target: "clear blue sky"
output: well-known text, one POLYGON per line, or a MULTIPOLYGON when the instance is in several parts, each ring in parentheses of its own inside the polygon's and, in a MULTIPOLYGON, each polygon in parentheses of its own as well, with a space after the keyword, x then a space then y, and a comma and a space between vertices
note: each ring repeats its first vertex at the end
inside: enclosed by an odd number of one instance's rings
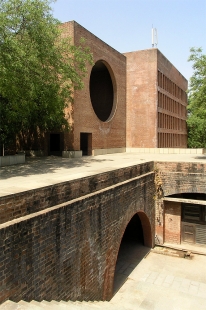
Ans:
POLYGON ((52 5, 53 11, 53 15, 62 22, 74 20, 118 51, 122 53, 151 48, 151 30, 152 26, 157 29, 158 35, 158 48, 165 56, 169 61, 173 63, 180 72, 189 80, 193 72, 192 67, 192 63, 188 61, 190 47, 202 47, 205 54, 206 52, 206 0, 58 0, 52 5))

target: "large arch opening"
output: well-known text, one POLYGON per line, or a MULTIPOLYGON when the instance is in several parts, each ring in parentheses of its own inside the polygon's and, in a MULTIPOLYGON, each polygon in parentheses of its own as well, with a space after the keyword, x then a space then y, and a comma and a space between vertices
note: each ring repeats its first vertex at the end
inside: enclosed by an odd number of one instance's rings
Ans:
POLYGON ((92 105, 95 113, 99 119, 103 122, 105 122, 109 120, 115 109, 114 108, 114 88, 111 74, 107 67, 109 66, 104 62, 100 60, 95 63, 95 64, 92 69, 90 77, 90 96, 92 105))
POLYGON ((132 217, 130 221, 127 225, 122 238, 117 258, 114 276, 113 291, 113 296, 117 292, 127 279, 129 275, 136 267, 140 262, 149 252, 152 245, 152 239, 151 228, 150 223, 148 218, 144 212, 138 212, 132 217))

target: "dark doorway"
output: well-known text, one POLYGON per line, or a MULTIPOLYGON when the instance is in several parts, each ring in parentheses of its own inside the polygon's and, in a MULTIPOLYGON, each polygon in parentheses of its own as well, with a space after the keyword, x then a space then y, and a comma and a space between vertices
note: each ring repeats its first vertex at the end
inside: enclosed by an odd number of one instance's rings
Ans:
POLYGON ((49 153, 50 155, 61 156, 61 141, 60 134, 50 134, 50 151, 49 153))
POLYGON ((135 214, 127 226, 121 242, 117 260, 116 265, 114 279, 113 291, 114 295, 117 292, 127 279, 129 275, 150 250, 150 248, 144 246, 144 238, 142 226, 141 221, 138 215, 139 214, 135 214))
POLYGON ((85 156, 92 155, 92 134, 90 133, 80 133, 80 150, 82 150, 82 155, 85 156))

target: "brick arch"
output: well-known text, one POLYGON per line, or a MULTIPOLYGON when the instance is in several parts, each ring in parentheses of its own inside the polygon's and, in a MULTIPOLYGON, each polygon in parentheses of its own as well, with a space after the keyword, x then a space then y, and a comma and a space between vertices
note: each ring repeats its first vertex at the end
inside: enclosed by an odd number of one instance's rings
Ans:
POLYGON ((202 194, 206 195, 206 189, 205 191, 199 190, 195 190, 191 188, 190 192, 189 190, 185 191, 184 190, 178 191, 171 191, 171 193, 167 194, 167 196, 165 194, 165 197, 168 197, 168 196, 172 198, 175 198, 174 195, 179 194, 191 194, 189 193, 196 194, 202 194))
POLYGON ((152 234, 151 224, 147 215, 144 211, 138 211, 134 213, 133 213, 131 217, 131 214, 128 221, 128 216, 125 216, 126 221, 123 221, 120 231, 120 237, 118 241, 115 245, 115 247, 110 255, 111 259, 110 260, 110 265, 106 271, 104 287, 103 300, 110 300, 113 296, 113 287, 116 264, 119 252, 122 240, 123 237, 126 229, 131 220, 134 216, 136 214, 139 216, 142 226, 144 241, 144 245, 148 247, 153 247, 152 234))
POLYGON ((137 213, 141 221, 143 231, 144 241, 144 245, 148 247, 152 247, 153 246, 152 243, 152 236, 151 225, 148 217, 145 212, 141 211, 137 212, 137 213))
POLYGON ((206 163, 174 162, 157 162, 156 166, 159 172, 160 177, 162 181, 162 186, 165 196, 176 194, 184 193, 188 192, 189 193, 206 193, 206 189, 205 185, 206 181, 206 163))
POLYGON ((205 183, 198 186, 192 185, 194 184, 185 185, 185 183, 184 183, 181 185, 177 186, 173 188, 169 187, 169 186, 164 188, 163 186, 164 195, 165 197, 170 196, 177 194, 190 193, 199 193, 206 194, 206 190, 205 183))

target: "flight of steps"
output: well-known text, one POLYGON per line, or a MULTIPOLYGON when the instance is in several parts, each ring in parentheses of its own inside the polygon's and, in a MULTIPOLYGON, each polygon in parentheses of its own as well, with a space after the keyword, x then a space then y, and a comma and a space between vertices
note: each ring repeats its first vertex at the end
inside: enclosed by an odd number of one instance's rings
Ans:
POLYGON ((127 307, 120 304, 115 304, 111 302, 103 301, 95 301, 91 302, 81 301, 83 302, 75 301, 76 302, 68 301, 69 302, 62 301, 58 302, 54 301, 49 302, 45 301, 39 302, 35 301, 27 302, 21 300, 17 303, 10 301, 6 301, 4 304, 0 305, 0 310, 44 310, 42 309, 48 310, 52 309, 63 310, 79 310, 77 309, 89 310, 96 309, 96 310, 100 309, 105 310, 127 310, 132 309, 127 307))

